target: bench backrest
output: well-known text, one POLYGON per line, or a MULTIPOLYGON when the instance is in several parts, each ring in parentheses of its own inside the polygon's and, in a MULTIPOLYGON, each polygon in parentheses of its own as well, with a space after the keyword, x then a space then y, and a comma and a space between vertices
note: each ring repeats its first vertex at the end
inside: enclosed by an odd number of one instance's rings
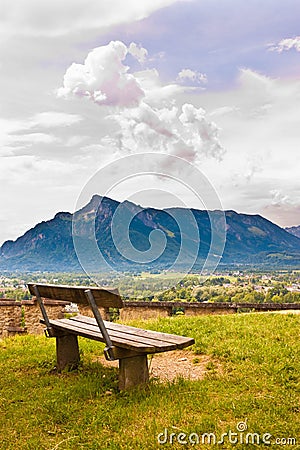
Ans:
POLYGON ((92 293, 95 301, 98 307, 102 307, 123 308, 123 302, 119 293, 118 289, 110 288, 107 289, 98 287, 71 286, 46 284, 28 283, 28 287, 31 294, 35 296, 34 286, 38 287, 39 295, 43 298, 58 300, 62 300, 74 303, 87 305, 89 304, 85 293, 85 290, 89 289, 92 293))

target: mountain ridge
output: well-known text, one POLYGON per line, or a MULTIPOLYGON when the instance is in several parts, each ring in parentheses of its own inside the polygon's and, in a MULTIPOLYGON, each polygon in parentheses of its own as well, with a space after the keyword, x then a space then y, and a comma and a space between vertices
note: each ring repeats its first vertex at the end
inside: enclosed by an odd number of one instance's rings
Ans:
MULTIPOLYGON (((128 201, 120 202, 95 194, 87 204, 73 214, 69 212, 59 212, 50 220, 39 223, 14 241, 6 241, 0 248, 0 270, 56 271, 69 272, 81 270, 74 246, 73 233, 77 248, 83 256, 84 263, 92 271, 107 270, 107 266, 119 270, 138 270, 169 269, 176 263, 179 253, 181 258, 179 268, 185 269, 190 264, 191 258, 195 255, 195 261, 192 265, 194 270, 200 270, 208 255, 212 240, 210 221, 214 220, 219 241, 215 257, 218 258, 218 250, 222 250, 222 212, 191 209, 181 207, 160 209, 152 208, 145 208, 128 201), (95 237, 103 257, 100 265, 91 237, 95 237), (132 245, 132 250, 127 240, 122 226, 134 216, 127 231, 132 245), (165 245, 164 252, 155 259, 155 245, 160 246, 164 240, 165 245), (182 235, 175 218, 181 221, 183 231, 182 235), (197 230, 200 234, 200 245, 195 237, 197 230), (114 214, 119 214, 119 221, 113 222, 114 214), (156 231, 156 237, 151 243, 151 234, 156 231), (181 243, 184 239, 184 248, 180 254, 181 243), (150 255, 147 261, 141 260, 145 255, 150 255)), ((300 239, 262 216, 258 214, 251 215, 229 210, 224 212, 226 220, 226 242, 221 261, 222 265, 241 265, 298 266, 300 262, 300 239)))

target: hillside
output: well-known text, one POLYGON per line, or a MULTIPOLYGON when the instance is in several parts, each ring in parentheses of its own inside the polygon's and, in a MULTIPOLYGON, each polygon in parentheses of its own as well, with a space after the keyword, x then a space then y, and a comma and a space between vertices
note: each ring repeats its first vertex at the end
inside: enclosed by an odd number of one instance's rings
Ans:
MULTIPOLYGON (((57 213, 53 219, 38 224, 15 241, 6 241, 2 246, 0 252, 0 270, 76 271, 80 269, 73 242, 72 231, 85 268, 92 271, 102 271, 112 267, 121 270, 137 270, 166 269, 172 267, 178 257, 182 244, 183 250, 180 255, 180 263, 175 268, 182 269, 190 265, 191 257, 196 253, 195 270, 200 270, 207 255, 211 244, 210 218, 216 223, 217 235, 221 215, 220 211, 189 210, 182 208, 171 208, 163 210, 151 208, 143 208, 127 201, 120 203, 111 199, 94 195, 87 205, 73 214, 66 212, 57 213), (128 244, 123 227, 126 222, 130 223, 129 236, 132 247, 128 244), (155 245, 163 245, 165 238, 165 249, 157 259, 155 245), (149 235, 154 231, 159 232, 153 240, 153 249, 149 243, 149 235), (118 216, 112 232, 112 219, 118 207, 118 216), (94 234, 103 259, 99 260, 99 249, 93 246, 94 234), (198 241, 195 237, 199 231, 201 244, 198 252, 198 241), (181 234, 177 221, 181 222, 182 236, 181 234), (147 261, 143 252, 147 252, 147 261)), ((241 264, 261 264, 267 266, 298 265, 300 261, 300 239, 259 215, 239 214, 233 211, 226 211, 226 244, 221 261, 222 265, 241 264)))
MULTIPOLYGON (((146 388, 120 393, 117 388, 117 370, 112 362, 102 364, 103 344, 82 338, 80 344, 82 363, 78 372, 66 372, 60 375, 55 372, 55 350, 53 340, 40 336, 20 336, 16 339, 8 338, 0 342, 0 367, 2 375, 1 403, 2 413, 0 427, 2 450, 50 449, 67 450, 88 450, 117 449, 132 450, 183 449, 187 448, 204 449, 222 448, 222 450, 236 449, 272 448, 299 449, 299 395, 300 383, 299 336, 300 316, 295 314, 250 314, 213 315, 194 317, 175 317, 131 324, 163 332, 190 336, 195 339, 196 345, 183 356, 181 352, 174 352, 176 367, 180 370, 188 358, 193 360, 194 371, 202 368, 202 373, 195 378, 191 372, 173 382, 167 382, 155 372, 155 360, 164 376, 170 364, 170 354, 156 354, 150 364, 151 383, 146 388), (230 431, 237 433, 237 424, 246 424, 247 432, 260 436, 260 445, 251 442, 235 445, 226 440, 223 445, 207 444, 208 433, 214 432, 218 441, 230 431), (165 429, 170 433, 198 433, 200 443, 195 445, 183 445, 178 443, 159 445, 157 438, 160 433, 164 434, 165 429), (270 438, 270 445, 261 441, 263 436, 270 438), (201 444, 206 432, 206 445, 201 444), (275 438, 282 438, 276 446, 275 438)), ((240 432, 238 438, 246 438, 246 433, 240 432)), ((235 442, 237 434, 232 434, 231 442, 235 442)))

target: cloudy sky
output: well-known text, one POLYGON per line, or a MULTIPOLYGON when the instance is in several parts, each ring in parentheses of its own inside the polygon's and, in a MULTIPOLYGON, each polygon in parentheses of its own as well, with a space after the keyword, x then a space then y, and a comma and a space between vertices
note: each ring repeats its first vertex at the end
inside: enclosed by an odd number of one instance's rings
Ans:
MULTIPOLYGON (((195 166, 209 181, 216 191, 224 208, 252 214, 260 214, 282 226, 298 225, 300 221, 299 155, 300 143, 300 4, 298 0, 153 0, 71 0, 44 2, 37 0, 2 0, 0 19, 0 70, 1 102, 0 111, 1 193, 0 242, 18 237, 38 222, 52 218, 59 211, 74 211, 77 199, 90 178, 105 165, 122 157, 143 152, 165 153, 182 158, 195 166)), ((149 205, 173 206, 176 202, 157 195, 148 197, 149 205)), ((125 188, 114 196, 121 201, 130 196, 125 188)), ((172 192, 173 187, 163 180, 161 189, 172 192)), ((196 207, 192 199, 185 198, 187 205, 196 207)), ((139 191, 140 179, 133 188, 139 191)))

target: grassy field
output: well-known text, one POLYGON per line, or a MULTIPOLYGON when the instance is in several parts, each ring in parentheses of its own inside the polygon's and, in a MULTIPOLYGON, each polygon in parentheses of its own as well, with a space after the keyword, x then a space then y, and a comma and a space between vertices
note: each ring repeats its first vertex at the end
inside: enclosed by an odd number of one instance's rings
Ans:
POLYGON ((55 341, 44 337, 28 336, 0 340, 0 371, 1 375, 0 406, 0 448, 4 450, 50 450, 157 449, 161 448, 240 449, 272 447, 300 449, 300 345, 299 341, 300 315, 285 315, 264 313, 221 316, 206 316, 193 318, 175 317, 153 321, 134 323, 140 326, 162 331, 193 336, 197 342, 192 350, 195 354, 194 363, 201 354, 210 355, 211 359, 205 378, 196 382, 180 379, 171 383, 152 381, 147 388, 121 393, 117 391, 117 369, 104 367, 92 361, 102 348, 101 344, 82 339, 80 345, 82 356, 82 365, 78 372, 57 374, 52 370, 55 364, 55 341), (222 370, 215 370, 217 365, 222 370))

